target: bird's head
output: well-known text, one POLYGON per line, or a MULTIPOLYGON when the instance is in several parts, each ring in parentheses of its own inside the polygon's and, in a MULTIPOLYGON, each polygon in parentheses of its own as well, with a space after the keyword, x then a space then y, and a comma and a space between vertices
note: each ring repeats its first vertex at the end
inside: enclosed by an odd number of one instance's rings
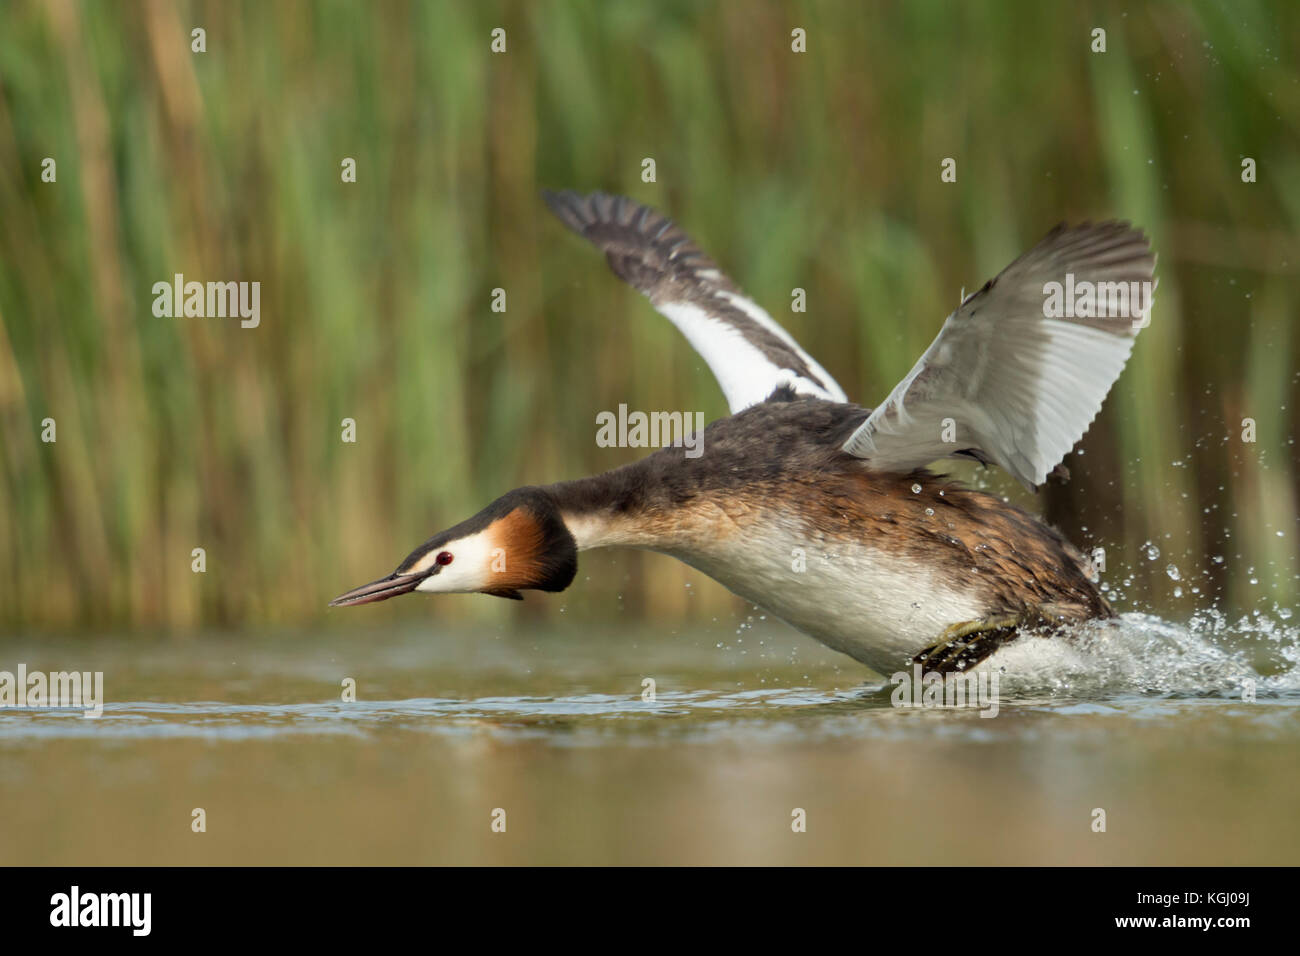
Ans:
POLYGON ((524 589, 560 592, 570 585, 577 570, 577 546, 551 494, 541 487, 524 487, 508 493, 471 518, 429 539, 406 557, 392 574, 344 593, 330 602, 330 606, 344 607, 371 603, 413 591, 432 593, 482 593, 519 600, 524 589))

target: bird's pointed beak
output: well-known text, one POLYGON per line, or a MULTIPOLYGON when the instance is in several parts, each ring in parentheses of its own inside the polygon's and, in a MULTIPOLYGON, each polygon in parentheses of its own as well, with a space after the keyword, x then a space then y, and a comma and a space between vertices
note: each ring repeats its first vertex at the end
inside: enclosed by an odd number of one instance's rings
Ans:
POLYGON ((339 607, 356 606, 380 601, 412 591, 428 576, 427 572, 408 574, 400 574, 396 573, 348 591, 329 602, 329 607, 339 607))

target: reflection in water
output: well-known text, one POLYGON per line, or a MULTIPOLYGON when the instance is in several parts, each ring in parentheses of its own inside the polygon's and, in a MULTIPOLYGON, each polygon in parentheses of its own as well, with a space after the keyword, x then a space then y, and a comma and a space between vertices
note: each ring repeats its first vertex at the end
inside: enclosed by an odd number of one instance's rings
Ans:
POLYGON ((0 711, 0 840, 6 862, 306 863, 499 862, 1099 862, 1294 862, 1300 839, 1292 795, 1300 785, 1296 628, 1261 618, 1231 624, 1207 619, 1179 628, 1148 615, 1128 614, 1117 623, 1083 630, 1074 642, 1026 639, 995 658, 1002 700, 995 720, 973 710, 900 709, 891 705, 891 685, 780 626, 676 635, 594 628, 561 634, 441 633, 285 635, 259 640, 213 637, 180 646, 108 640, 0 647, 0 667, 103 669, 107 702, 99 720, 65 709, 0 711), (509 810, 511 839, 493 839, 484 821, 497 806, 509 810), (807 809, 811 827, 794 842, 788 824, 793 807, 807 809), (201 805, 212 822, 209 834, 189 832, 190 811, 201 805), (1090 813, 1101 806, 1111 819, 1109 834, 1092 833, 1090 813), (355 680, 358 700, 344 703, 340 687, 355 680), (654 699, 642 697, 646 677, 656 681, 654 699))
MULTIPOLYGON (((846 726, 833 718, 850 718, 847 729, 854 734, 894 733, 899 726, 889 683, 868 679, 856 687, 776 686, 730 690, 669 688, 646 700, 638 683, 630 693, 447 697, 286 703, 152 700, 107 703, 102 718, 87 722, 78 709, 9 709, 0 725, 0 741, 76 736, 91 739, 193 736, 237 739, 285 734, 358 734, 396 727, 430 733, 458 733, 466 722, 498 727, 507 737, 512 729, 557 726, 569 737, 583 728, 603 732, 615 721, 623 734, 682 734, 682 729, 664 724, 673 717, 715 733, 760 734, 763 725, 797 720, 809 737, 845 732, 846 726)), ((1244 622, 1235 631, 1219 621, 1215 635, 1263 639, 1271 657, 1286 667, 1270 674, 1260 673, 1242 642, 1231 652, 1199 630, 1169 624, 1151 615, 1129 614, 1117 621, 1082 627, 1074 640, 1027 638, 1008 647, 984 666, 999 671, 999 692, 1009 705, 1060 714, 1145 711, 1152 696, 1241 701, 1250 694, 1284 703, 1300 695, 1300 667, 1296 666, 1298 628, 1280 628, 1267 621, 1244 622), (1088 699, 1105 703, 1103 710, 1077 706, 1088 699)), ((520 667, 512 679, 531 673, 538 687, 560 690, 564 683, 536 668, 520 667)), ((254 652, 255 669, 293 670, 292 658, 273 664, 254 652)), ((790 678, 766 665, 764 671, 777 683, 790 678)), ((172 666, 184 666, 185 656, 171 650, 172 666)), ((310 659, 301 662, 303 672, 320 666, 310 659)), ((155 686, 164 693, 170 684, 165 675, 155 686)), ((311 658, 310 649, 299 644, 298 653, 311 658)), ((609 655, 597 649, 594 661, 609 655)), ((260 692, 275 695, 274 686, 260 692)))

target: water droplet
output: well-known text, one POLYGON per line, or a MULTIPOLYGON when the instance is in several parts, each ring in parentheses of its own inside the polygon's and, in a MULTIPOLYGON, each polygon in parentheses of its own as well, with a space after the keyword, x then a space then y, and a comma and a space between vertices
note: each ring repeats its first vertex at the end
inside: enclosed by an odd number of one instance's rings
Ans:
POLYGON ((1176 581, 1181 580, 1181 575, 1178 568, 1175 565, 1171 564, 1166 567, 1166 572, 1170 579, 1176 581))
POLYGON ((1147 542, 1144 546, 1143 550, 1148 560, 1153 561, 1159 558, 1161 553, 1159 548, 1153 542, 1147 542))
POLYGON ((919 494, 922 490, 922 486, 918 483, 914 483, 911 487, 912 492, 915 494, 919 494))
POLYGON ((925 514, 928 516, 933 516, 935 511, 931 508, 927 507, 925 510, 925 514))

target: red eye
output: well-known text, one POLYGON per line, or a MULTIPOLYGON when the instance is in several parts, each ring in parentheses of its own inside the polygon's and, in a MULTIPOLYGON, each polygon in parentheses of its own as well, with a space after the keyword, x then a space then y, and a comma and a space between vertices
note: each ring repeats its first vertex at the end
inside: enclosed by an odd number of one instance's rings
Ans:
POLYGON ((437 564, 442 566, 449 565, 453 560, 453 556, 450 552, 442 551, 437 556, 435 560, 437 564))

